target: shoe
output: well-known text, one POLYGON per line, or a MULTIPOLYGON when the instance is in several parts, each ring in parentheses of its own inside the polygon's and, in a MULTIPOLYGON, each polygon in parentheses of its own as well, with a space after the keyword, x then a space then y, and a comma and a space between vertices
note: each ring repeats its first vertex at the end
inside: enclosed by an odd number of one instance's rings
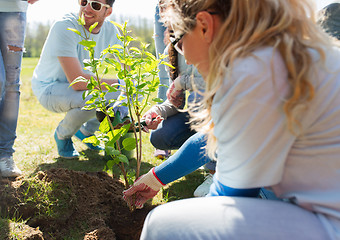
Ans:
POLYGON ((80 140, 89 148, 93 150, 100 151, 100 150, 104 150, 104 148, 100 146, 94 146, 93 144, 89 143, 87 143, 83 142, 84 139, 89 137, 91 136, 87 136, 83 134, 79 129, 74 136, 78 138, 80 140))
POLYGON ((0 168, 1 176, 4 177, 17 177, 21 175, 22 174, 21 170, 15 165, 12 155, 11 157, 2 157, 0 160, 0 168))
POLYGON ((196 188, 193 195, 196 197, 204 197, 209 193, 210 187, 213 182, 213 175, 209 173, 205 178, 204 182, 196 188))
POLYGON ((169 150, 164 150, 156 149, 154 152, 154 157, 156 157, 160 159, 164 159, 169 157, 171 155, 171 151, 169 150))
POLYGON ((75 158, 79 156, 79 153, 75 150, 74 145, 71 139, 72 138, 64 139, 59 139, 57 135, 57 132, 55 132, 54 137, 55 140, 57 145, 58 153, 61 157, 66 158, 75 158))

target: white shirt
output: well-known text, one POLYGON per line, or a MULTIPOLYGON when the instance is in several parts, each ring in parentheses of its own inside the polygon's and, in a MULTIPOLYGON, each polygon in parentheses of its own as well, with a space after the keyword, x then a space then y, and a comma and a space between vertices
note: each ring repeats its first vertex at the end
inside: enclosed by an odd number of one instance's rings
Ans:
POLYGON ((312 80, 315 90, 315 96, 304 113, 300 108, 302 133, 295 136, 288 130, 286 116, 283 111, 283 102, 289 91, 289 84, 287 80, 287 71, 282 58, 278 52, 273 52, 273 48, 263 48, 254 52, 254 56, 241 59, 235 62, 231 75, 226 75, 223 84, 214 97, 212 108, 212 118, 215 125, 214 132, 218 142, 218 158, 216 172, 217 179, 224 185, 235 188, 271 187, 278 197, 290 199, 302 207, 316 212, 330 234, 335 239, 340 239, 340 72, 340 53, 337 48, 326 52, 327 59, 326 63, 327 69, 323 68, 318 61, 318 55, 315 51, 311 51, 314 58, 312 80))
MULTIPOLYGON (((83 61, 90 58, 89 56, 89 52, 85 50, 83 46, 78 43, 83 39, 80 36, 67 29, 70 28, 76 29, 83 34, 84 28, 77 23, 78 15, 74 14, 68 14, 63 17, 63 19, 55 22, 52 26, 45 42, 38 64, 34 71, 32 81, 32 89, 37 98, 39 99, 48 86, 57 82, 64 82, 69 83, 57 57, 77 57, 83 68, 84 66, 83 61)), ((99 58, 102 51, 112 45, 121 43, 117 36, 119 33, 116 27, 109 21, 105 20, 98 34, 91 34, 90 39, 96 41, 95 52, 95 58, 99 58)), ((88 70, 84 72, 90 73, 88 70)), ((85 30, 88 35, 90 34, 85 30)))

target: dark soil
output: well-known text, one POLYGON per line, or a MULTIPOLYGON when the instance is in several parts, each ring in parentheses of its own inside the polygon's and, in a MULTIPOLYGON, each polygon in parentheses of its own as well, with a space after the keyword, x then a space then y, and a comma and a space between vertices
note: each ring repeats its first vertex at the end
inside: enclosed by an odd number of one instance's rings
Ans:
POLYGON ((29 219, 26 223, 29 230, 25 239, 80 239, 93 240, 97 239, 104 240, 130 240, 139 239, 144 220, 147 214, 153 207, 147 205, 142 209, 131 212, 122 198, 123 184, 119 181, 102 172, 90 173, 92 172, 80 172, 64 169, 52 169, 52 170, 37 173, 35 178, 37 181, 53 183, 53 191, 48 194, 50 201, 54 204, 48 208, 54 211, 50 214, 46 214, 46 203, 39 199, 35 201, 27 198, 32 189, 26 180, 20 179, 12 181, 8 179, 0 179, 0 213, 3 218, 8 217, 14 217, 24 219, 29 219))

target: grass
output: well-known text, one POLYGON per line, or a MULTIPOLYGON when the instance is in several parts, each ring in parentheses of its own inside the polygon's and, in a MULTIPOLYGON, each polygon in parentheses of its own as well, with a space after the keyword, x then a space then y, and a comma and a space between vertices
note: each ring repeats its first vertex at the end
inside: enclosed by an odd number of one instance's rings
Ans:
POLYGON ((0 230, 1 228, 0 235, 0 239, 11 239, 20 240, 25 239, 25 235, 28 231, 27 225, 25 225, 25 222, 20 220, 18 220, 0 219, 0 230), (11 238, 7 237, 10 236, 11 236, 11 238))
MULTIPOLYGON (((21 79, 22 83, 21 88, 21 95, 19 115, 17 131, 17 137, 14 147, 16 151, 14 154, 14 158, 17 165, 23 172, 23 178, 32 180, 30 188, 36 198, 44 198, 38 200, 45 203, 45 211, 50 211, 48 194, 50 186, 39 187, 34 180, 34 178, 38 172, 54 168, 65 168, 78 171, 100 171, 104 170, 106 163, 104 154, 88 150, 84 144, 76 139, 74 141, 77 149, 81 155, 78 160, 72 159, 72 160, 61 158, 58 156, 55 142, 53 136, 56 127, 63 118, 65 114, 51 112, 47 110, 38 102, 31 89, 31 80, 34 69, 38 62, 38 58, 24 58, 22 64, 21 79)), ((193 192, 198 185, 203 182, 204 176, 202 172, 197 171, 170 184, 160 191, 157 196, 153 199, 153 204, 161 204, 170 201, 192 197, 193 192)), ((143 162, 141 168, 141 174, 145 173, 153 167, 163 163, 160 159, 153 157, 154 148, 150 143, 148 134, 144 134, 143 141, 143 162)), ((8 224, 17 220, 13 219, 0 219, 0 232, 6 231, 11 237, 7 239, 19 239, 12 230, 13 226, 20 232, 21 224, 8 224)), ((115 165, 112 173, 116 176, 120 176, 120 170, 115 165)), ((136 160, 131 158, 129 169, 134 168, 136 160)), ((38 201, 29 198, 33 195, 27 195, 27 201, 38 201)))
MULTIPOLYGON (((38 58, 24 58, 22 64, 21 79, 22 83, 21 90, 21 98, 17 134, 18 136, 14 146, 16 150, 14 157, 16 163, 24 173, 24 176, 30 176, 41 170, 46 170, 51 168, 60 167, 81 171, 100 171, 104 169, 106 162, 102 153, 95 152, 88 150, 84 144, 76 139, 74 139, 77 150, 82 154, 79 160, 69 160, 58 157, 56 146, 53 137, 54 132, 57 125, 63 118, 65 114, 56 113, 48 111, 38 102, 31 89, 31 79, 34 69, 38 62, 38 58)), ((153 157, 153 153, 154 149, 149 140, 149 135, 145 133, 143 137, 143 154, 142 173, 146 172, 152 167, 161 164, 163 160, 153 157)), ((175 188, 179 198, 186 198, 192 196, 193 191, 192 186, 200 183, 191 183, 183 184, 184 189, 187 185, 189 189, 185 189, 182 194, 178 188, 175 188)), ((186 183, 188 179, 194 180, 195 176, 190 175, 179 180, 175 183, 182 182, 186 183)), ((119 169, 114 169, 114 174, 119 174, 119 169)), ((134 167, 134 162, 132 159, 130 167, 134 167)))
MULTIPOLYGON (((40 186, 36 178, 38 172, 54 168, 65 168, 78 171, 101 171, 105 169, 106 161, 104 154, 88 150, 84 144, 77 139, 73 139, 77 149, 81 155, 78 159, 65 159, 58 156, 56 145, 53 138, 54 131, 58 124, 63 118, 65 114, 51 112, 45 109, 38 101, 34 95, 31 88, 31 80, 34 69, 38 62, 38 58, 24 58, 22 63, 21 78, 22 83, 19 115, 17 131, 17 138, 14 145, 15 150, 14 159, 17 165, 23 172, 23 180, 24 184, 28 184, 27 194, 22 201, 27 202, 41 203, 41 210, 53 215, 53 209, 50 207, 56 199, 48 195, 52 186, 40 186)), ((170 184, 161 190, 153 200, 152 204, 162 204, 170 201, 192 197, 193 192, 198 185, 203 182, 204 176, 202 172, 197 171, 170 184)), ((22 239, 21 237, 24 232, 24 221, 20 219, 9 219, 4 216, 2 220, 0 217, 0 239, 22 239)), ((141 174, 145 173, 153 167, 163 163, 160 159, 153 157, 154 148, 150 143, 148 134, 144 134, 143 139, 143 160, 141 168, 141 174)), ((119 177, 120 171, 115 165, 112 174, 119 177)), ((132 157, 128 170, 135 167, 136 161, 132 157)))
MULTIPOLYGON (((100 171, 104 169, 105 163, 103 153, 99 153, 88 150, 84 144, 76 139, 74 139, 77 150, 81 153, 79 160, 68 160, 58 157, 56 146, 53 137, 54 132, 57 125, 63 118, 65 114, 51 112, 42 107, 34 95, 31 89, 31 78, 38 59, 34 58, 24 58, 21 76, 22 83, 21 90, 21 98, 17 133, 18 137, 15 143, 15 147, 16 151, 14 157, 17 164, 23 171, 25 176, 29 176, 41 170, 46 170, 51 168, 60 167, 81 171, 100 171)), ((152 149, 149 145, 145 149, 145 156, 152 155, 152 149)), ((155 158, 153 164, 159 164, 155 158)), ((147 142, 147 135, 144 142, 147 142)))
MULTIPOLYGON (((100 171, 104 169, 106 162, 102 153, 98 153, 87 149, 85 145, 76 139, 73 139, 77 149, 81 154, 79 160, 71 160, 58 157, 56 146, 53 137, 54 131, 58 124, 63 118, 65 114, 51 112, 47 110, 38 102, 31 89, 31 80, 34 69, 38 62, 38 58, 24 58, 22 63, 21 80, 22 81, 20 106, 17 133, 17 138, 14 146, 16 150, 14 157, 16 163, 26 177, 32 176, 39 171, 58 167, 81 171, 100 171)), ((191 197, 194 190, 202 181, 204 177, 200 172, 196 172, 174 182, 171 188, 166 190, 170 199, 179 199, 191 197)), ((141 172, 144 173, 154 166, 161 164, 163 160, 153 157, 153 153, 154 149, 149 140, 149 135, 144 133, 143 140, 143 160, 141 172)), ((115 175, 120 173, 118 167, 113 171, 115 175)), ((130 165, 134 167, 135 162, 132 158, 130 165)), ((164 200, 156 198, 156 202, 164 200)))

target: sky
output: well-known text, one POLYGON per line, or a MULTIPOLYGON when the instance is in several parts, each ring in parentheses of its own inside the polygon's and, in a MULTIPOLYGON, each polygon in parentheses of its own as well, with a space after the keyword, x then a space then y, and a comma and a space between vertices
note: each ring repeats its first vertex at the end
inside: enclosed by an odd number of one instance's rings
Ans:
MULTIPOLYGON (((37 22, 51 22, 69 12, 78 12, 79 9, 78 0, 40 0, 33 5, 29 5, 27 16, 28 23, 37 22)), ((157 0, 116 0, 113 6, 113 14, 117 15, 130 16, 134 17, 138 16, 146 18, 153 19, 154 15, 155 7, 157 0)), ((328 4, 332 2, 337 2, 335 0, 310 0, 315 2, 318 10, 320 9, 328 4)))
MULTIPOLYGON (((78 12, 79 10, 78 0, 39 0, 39 1, 29 6, 27 13, 27 19, 28 23, 37 22, 52 22, 57 19, 61 17, 65 14, 71 12, 78 12)), ((146 18, 153 19, 157 0, 116 0, 113 6, 113 14, 116 15, 131 16, 135 17, 138 16, 146 18)))

